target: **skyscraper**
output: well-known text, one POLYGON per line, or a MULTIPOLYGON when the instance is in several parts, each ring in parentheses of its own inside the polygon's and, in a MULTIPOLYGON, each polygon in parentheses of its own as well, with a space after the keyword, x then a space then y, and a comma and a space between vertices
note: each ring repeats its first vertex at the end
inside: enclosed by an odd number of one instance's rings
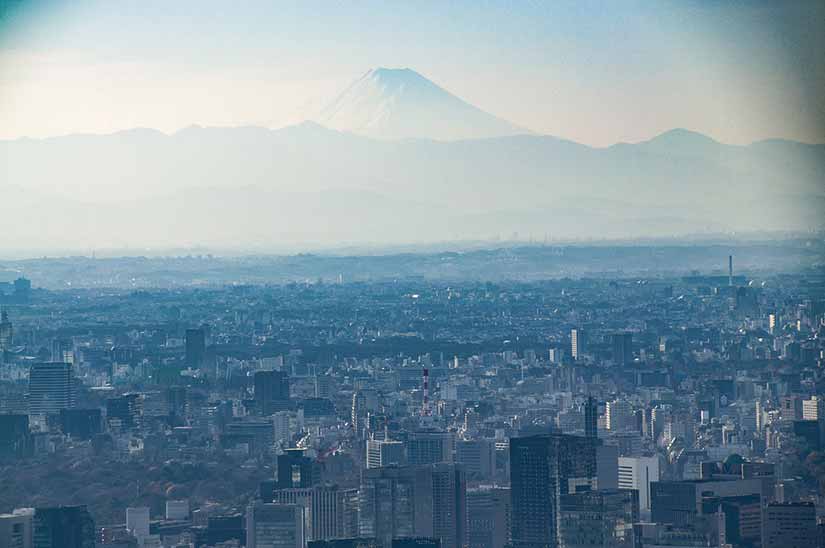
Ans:
POLYGON ((304 548, 306 544, 305 517, 305 511, 303 506, 296 504, 284 504, 264 503, 259 501, 252 504, 247 508, 246 525, 246 548, 304 548))
POLYGON ((205 360, 206 350, 206 337, 204 329, 198 328, 196 329, 187 329, 185 333, 185 364, 188 368, 195 369, 201 368, 205 360))
POLYGON ((766 548, 802 548, 816 546, 817 540, 816 506, 810 502, 786 503, 778 503, 774 502, 767 505, 765 516, 765 534, 762 545, 766 548))
POLYGON ((605 416, 607 429, 612 432, 616 431, 621 432, 635 429, 637 422, 630 402, 619 400, 607 402, 605 416))
POLYGON ((116 398, 111 398, 106 400, 107 421, 111 427, 118 429, 127 430, 141 427, 143 416, 143 395, 135 393, 129 393, 116 398))
POLYGON ((27 508, 25 509, 18 509, 8 514, 0 514, 0 548, 32 548, 33 509, 27 508))
POLYGON ((612 357, 615 363, 619 365, 625 365, 631 363, 633 360, 632 343, 632 334, 627 332, 611 334, 612 357))
POLYGON ((9 319, 7 311, 5 309, 0 312, 0 364, 3 361, 5 352, 10 349, 13 342, 13 324, 9 319))
POLYGON ((38 508, 34 512, 33 529, 33 548, 95 548, 95 524, 85 506, 62 506, 60 507, 38 508))
POLYGON ((586 334, 581 328, 575 328, 571 330, 571 355, 574 360, 580 359, 586 350, 587 343, 586 334))
POLYGON ((320 464, 313 459, 305 456, 303 449, 289 449, 277 457, 277 488, 282 489, 287 488, 310 487, 317 484, 321 481, 321 473, 320 464))
POLYGON ((29 428, 29 417, 25 415, 0 414, 0 461, 11 460, 32 455, 33 446, 32 437, 29 428))
POLYGON ((288 407, 290 394, 289 383, 289 378, 286 372, 278 371, 259 371, 255 373, 254 380, 255 400, 256 408, 261 415, 267 416, 279 411, 283 410, 288 407))
POLYGON ((30 415, 50 415, 59 414, 60 410, 75 407, 75 381, 72 365, 67 363, 38 363, 31 366, 29 376, 29 390, 28 399, 30 415))
POLYGON ((412 465, 432 464, 442 462, 452 462, 455 440, 455 435, 451 432, 432 430, 423 430, 410 433, 407 443, 407 462, 412 465))
POLYGON ((463 548, 466 543, 466 483, 462 466, 449 463, 441 463, 432 465, 376 468, 363 470, 359 495, 359 536, 377 538, 385 548, 389 548, 395 538, 423 537, 438 538, 444 548, 463 548))
POLYGON ((366 441, 366 468, 377 468, 392 465, 402 465, 406 463, 405 448, 404 443, 400 441, 380 440, 371 439, 366 441))
POLYGON ((567 494, 559 497, 559 548, 635 548, 637 544, 633 524, 639 521, 638 493, 633 490, 619 490, 609 489, 567 494))
POLYGON ((598 438, 598 408, 596 400, 591 396, 588 397, 585 403, 584 413, 585 417, 585 437, 594 438, 598 438))
POLYGON ((650 494, 652 482, 658 482, 660 478, 659 467, 659 460, 657 456, 649 457, 619 457, 618 461, 619 471, 618 485, 620 489, 636 489, 639 493, 639 503, 640 511, 646 514, 650 513, 650 494))
POLYGON ((488 486, 467 490, 467 502, 468 530, 467 535, 469 548, 503 548, 509 543, 511 504, 509 489, 505 488, 488 486))
POLYGON ((597 448, 600 443, 598 439, 560 434, 544 434, 510 439, 511 492, 512 517, 511 522, 511 543, 516 548, 555 548, 558 544, 559 497, 566 494, 598 487, 598 473, 597 448))

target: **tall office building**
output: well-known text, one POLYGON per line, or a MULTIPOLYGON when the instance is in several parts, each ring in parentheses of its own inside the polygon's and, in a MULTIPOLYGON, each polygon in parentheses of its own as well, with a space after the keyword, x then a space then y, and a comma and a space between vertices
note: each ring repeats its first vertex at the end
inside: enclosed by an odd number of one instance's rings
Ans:
POLYGON ((281 489, 289 488, 310 487, 321 483, 321 465, 313 459, 304 455, 304 449, 292 448, 285 451, 276 458, 276 488, 281 489))
POLYGON ((617 333, 611 335, 612 358, 615 363, 619 365, 625 365, 633 362, 632 342, 632 334, 627 332, 617 333))
POLYGON ((503 548, 509 543, 510 523, 510 492, 508 488, 486 486, 467 490, 467 514, 468 518, 467 539, 469 548, 503 548))
POLYGON ((609 489, 571 493, 559 497, 559 548, 636 548, 637 543, 633 525, 639 521, 638 493, 634 491, 609 489))
POLYGON ((34 510, 30 508, 14 510, 12 513, 4 514, 0 514, 0 548, 32 548, 33 544, 33 518, 34 510))
POLYGON ((30 415, 57 415, 63 409, 73 408, 75 404, 75 381, 72 364, 66 363, 38 363, 31 366, 29 376, 29 387, 28 402, 30 415))
POLYGON ((650 504, 650 499, 651 483, 660 481, 659 462, 658 456, 654 456, 648 457, 619 457, 618 462, 618 487, 621 489, 634 489, 638 491, 639 495, 639 508, 643 515, 648 515, 651 509, 650 504))
POLYGON ((511 490, 511 543, 516 548, 556 548, 558 541, 559 497, 566 494, 598 487, 598 458, 597 453, 600 443, 598 439, 560 434, 541 435, 512 438, 510 442, 511 490))
POLYGON ((33 441, 31 433, 29 429, 29 417, 26 415, 0 414, 0 461, 9 460, 26 457, 31 455, 33 451, 33 441))
POLYGON ((61 506, 35 509, 33 521, 33 548, 95 548, 96 531, 94 521, 85 506, 61 506))
POLYGON ((598 408, 596 400, 592 396, 588 396, 584 407, 585 429, 585 437, 596 438, 598 437, 598 408))
POLYGON ((605 416, 607 429, 613 432, 619 432, 635 430, 637 425, 637 421, 630 402, 619 400, 607 402, 605 416))
POLYGON ((303 505, 264 503, 259 501, 252 504, 247 508, 246 523, 246 548, 305 548, 306 544, 305 517, 305 511, 303 505))
POLYGON ((763 500, 767 500, 770 483, 758 477, 747 479, 694 480, 678 481, 665 481, 651 482, 650 496, 651 500, 651 520, 657 523, 668 524, 682 527, 695 525, 697 519, 702 513, 702 503, 704 498, 711 497, 736 497, 750 495, 757 495, 763 500))
POLYGON ((10 349, 13 343, 13 325, 9 318, 7 311, 5 309, 0 312, 0 363, 2 363, 4 354, 6 351, 10 349))
POLYGON ((307 488, 296 488, 280 489, 272 491, 272 499, 264 502, 272 502, 278 504, 297 504, 303 506, 305 510, 306 526, 306 537, 309 541, 342 538, 353 532, 349 530, 347 522, 348 502, 354 490, 348 489, 341 489, 337 486, 323 485, 318 485, 307 488))
POLYGON ((800 502, 796 503, 768 503, 765 515, 765 533, 763 541, 763 548, 802 548, 813 547, 817 545, 817 533, 816 508, 814 504, 809 502, 800 502))
POLYGON ((392 465, 402 465, 406 464, 405 446, 403 442, 399 441, 370 439, 366 441, 366 468, 377 468, 392 465))
POLYGON ((73 364, 74 360, 73 341, 66 339, 54 339, 51 344, 51 362, 56 363, 66 363, 73 364))
POLYGON ((488 480, 492 478, 496 470, 496 462, 495 445, 492 440, 482 439, 476 439, 474 440, 460 440, 456 442, 456 450, 455 461, 463 465, 469 478, 480 480, 488 480))
POLYGON ((579 360, 587 350, 587 339, 585 331, 580 328, 575 328, 571 330, 571 355, 574 360, 579 360))
POLYGON ((453 432, 430 430, 410 432, 407 443, 407 462, 411 465, 417 465, 432 464, 442 462, 452 462, 455 442, 455 436, 453 432))
POLYGON ((129 430, 138 428, 142 425, 143 415, 143 394, 129 393, 118 397, 107 399, 106 403, 107 421, 110 427, 117 430, 129 430))
POLYGON ((289 378, 286 372, 278 371, 257 371, 254 376, 254 392, 256 408, 261 415, 267 416, 279 411, 285 410, 289 405, 290 390, 289 385, 289 378))
POLYGON ((359 536, 375 538, 386 548, 391 548, 393 539, 400 538, 421 537, 438 538, 443 548, 463 548, 466 543, 466 483, 462 466, 453 464, 442 463, 432 465, 376 468, 363 470, 359 495, 359 536))
POLYGON ((204 365, 206 354, 206 334, 204 329, 200 328, 194 329, 187 329, 185 333, 185 364, 188 368, 195 369, 199 369, 204 365))

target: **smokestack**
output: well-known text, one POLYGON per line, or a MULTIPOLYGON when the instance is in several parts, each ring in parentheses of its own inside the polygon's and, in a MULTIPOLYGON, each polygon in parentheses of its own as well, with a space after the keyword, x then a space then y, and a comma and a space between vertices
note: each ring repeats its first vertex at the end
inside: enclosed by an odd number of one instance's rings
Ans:
POLYGON ((733 286, 733 256, 729 254, 729 286, 733 286))
POLYGON ((422 416, 430 416, 429 401, 429 372, 428 368, 423 368, 423 399, 421 413, 422 416))

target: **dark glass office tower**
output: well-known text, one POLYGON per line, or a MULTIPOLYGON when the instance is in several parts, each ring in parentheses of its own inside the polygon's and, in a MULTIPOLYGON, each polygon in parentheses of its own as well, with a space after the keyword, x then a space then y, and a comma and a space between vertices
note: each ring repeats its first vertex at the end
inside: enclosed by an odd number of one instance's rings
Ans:
POLYGON ((261 415, 267 416, 284 409, 288 406, 290 393, 289 386, 289 377, 285 372, 277 371, 257 371, 254 377, 254 395, 256 408, 261 415))
POLYGON ((185 335, 185 365, 190 368, 197 369, 201 367, 205 359, 206 349, 206 338, 204 329, 199 328, 197 329, 187 329, 185 335))
POLYGON ((597 448, 600 442, 597 438, 572 436, 561 434, 549 434, 514 438, 510 440, 511 488, 511 543, 516 548, 556 548, 558 544, 559 497, 571 493, 589 490, 597 486, 597 448))
POLYGON ((95 524, 85 506, 63 506, 61 507, 37 508, 34 513, 33 534, 33 548, 95 548, 95 524))

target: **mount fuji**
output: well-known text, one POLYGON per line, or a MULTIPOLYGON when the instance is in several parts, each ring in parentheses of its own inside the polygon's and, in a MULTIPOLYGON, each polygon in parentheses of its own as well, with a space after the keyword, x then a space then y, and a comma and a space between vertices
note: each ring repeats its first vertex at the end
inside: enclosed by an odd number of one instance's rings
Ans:
POLYGON ((527 134, 531 132, 486 112, 462 100, 411 69, 376 68, 368 71, 353 83, 321 111, 316 121, 327 127, 379 139, 398 139, 419 138, 443 141, 450 141, 527 134))

